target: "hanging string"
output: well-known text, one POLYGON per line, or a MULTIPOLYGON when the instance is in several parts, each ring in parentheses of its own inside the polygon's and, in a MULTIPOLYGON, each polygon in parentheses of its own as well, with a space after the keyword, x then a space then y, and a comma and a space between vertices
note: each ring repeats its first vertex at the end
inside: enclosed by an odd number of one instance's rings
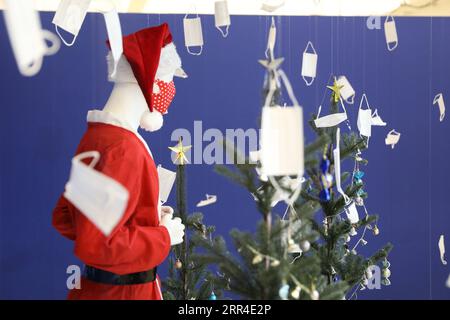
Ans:
MULTIPOLYGON (((428 176, 428 217, 429 239, 429 286, 429 295, 430 301, 432 298, 432 267, 431 263, 432 255, 431 257, 432 244, 431 225, 432 221, 431 214, 431 202, 430 200, 432 195, 431 192, 431 173, 428 176)), ((429 90, 429 101, 433 100, 432 93, 433 65, 433 19, 434 18, 430 17, 430 59, 429 63, 430 67, 429 90)), ((428 112, 428 141, 428 172, 431 172, 431 163, 432 159, 431 154, 431 124, 432 126, 431 118, 431 114, 432 113, 428 112)))
POLYGON ((330 35, 331 41, 331 60, 331 74, 335 73, 334 72, 334 61, 333 57, 334 51, 334 44, 333 37, 334 33, 333 24, 334 20, 332 16, 331 19, 331 37, 330 35))
POLYGON ((341 17, 339 16, 337 17, 336 18, 336 46, 337 50, 336 55, 337 62, 336 63, 336 75, 338 75, 340 70, 340 58, 339 53, 340 55, 339 45, 340 41, 339 32, 339 25, 341 17))
MULTIPOLYGON (((362 52, 363 56, 363 92, 367 91, 366 90, 366 28, 362 28, 363 32, 363 48, 362 52)), ((363 21, 364 23, 364 18, 363 21)))
MULTIPOLYGON (((317 44, 318 38, 318 18, 316 15, 314 22, 314 42, 316 45, 317 48, 318 46, 318 42, 317 44)), ((319 87, 317 84, 315 87, 315 104, 317 105, 319 97, 319 87)))

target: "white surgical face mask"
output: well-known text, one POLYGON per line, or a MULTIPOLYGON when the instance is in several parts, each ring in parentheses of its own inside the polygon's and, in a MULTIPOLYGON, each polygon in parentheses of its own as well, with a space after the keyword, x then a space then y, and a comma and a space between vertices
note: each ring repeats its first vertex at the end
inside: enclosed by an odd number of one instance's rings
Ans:
POLYGON ((302 66, 302 70, 301 75, 307 86, 310 86, 314 82, 316 75, 318 56, 315 49, 314 48, 313 44, 309 41, 304 51, 303 55, 302 66), (312 48, 309 50, 312 52, 308 52, 308 48, 312 48))
POLYGON ((197 14, 197 18, 188 18, 188 15, 186 14, 183 20, 184 31, 185 41, 185 45, 189 54, 196 55, 201 55, 203 48, 203 43, 204 45, 202 30, 201 19, 197 14), (192 52, 190 47, 200 47, 199 52, 192 52))
POLYGON ((440 122, 442 122, 444 120, 445 116, 445 111, 446 109, 444 100, 443 95, 444 94, 440 93, 436 95, 433 101, 433 105, 437 104, 439 108, 440 116, 440 122))
POLYGON ((340 76, 337 80, 337 85, 342 87, 340 91, 342 99, 349 104, 353 104, 354 103, 355 91, 348 80, 345 76, 340 76))
POLYGON ((5 0, 5 7, 4 14, 5 22, 11 44, 18 67, 22 75, 27 76, 32 76, 38 73, 42 66, 43 56, 55 54, 59 50, 60 42, 56 35, 46 30, 42 30, 39 14, 33 7, 33 2, 28 0, 5 0), (50 42, 50 46, 47 46, 46 41, 50 42))
POLYGON ((228 2, 225 0, 215 1, 215 24, 216 28, 220 31, 223 37, 225 38, 228 36, 229 32, 229 28, 231 24, 231 21, 228 9, 228 2), (225 27, 225 30, 220 29, 225 27))
POLYGON ((399 142, 401 135, 401 134, 396 131, 395 132, 395 129, 389 132, 385 140, 385 144, 387 145, 391 145, 392 149, 394 149, 395 145, 399 142))
POLYGON ((358 129, 360 133, 360 135, 367 137, 371 137, 372 116, 372 112, 369 105, 366 94, 363 94, 360 104, 359 109, 357 123, 358 129), (365 101, 367 109, 362 109, 364 100, 365 101))
POLYGON ((157 168, 159 183, 159 199, 162 204, 166 202, 169 197, 171 191, 176 178, 176 172, 174 172, 164 168, 160 165, 159 164, 157 168))
POLYGON ((128 190, 118 182, 104 174, 94 169, 95 166, 100 158, 99 152, 95 151, 90 151, 79 154, 72 159, 72 166, 69 180, 66 185, 64 196, 106 236, 108 236, 121 220, 128 204, 129 194, 128 190), (88 166, 81 161, 87 158, 93 158, 93 160, 88 166))
POLYGON ((55 29, 58 34, 63 42, 67 46, 72 46, 75 42, 84 20, 90 4, 91 0, 61 0, 52 22, 55 25, 55 29), (71 42, 67 42, 61 35, 59 31, 59 27, 64 30, 73 35, 73 38, 71 42))
POLYGON ((392 51, 396 49, 398 45, 398 37, 394 17, 390 16, 388 16, 385 21, 384 26, 386 40, 388 51, 392 51))
POLYGON ((342 107, 344 111, 345 112, 332 114, 322 117, 320 117, 321 110, 322 106, 319 106, 318 114, 316 120, 315 118, 314 122, 317 128, 334 127, 347 120, 347 115, 346 110, 344 105, 341 100, 340 102, 342 107))

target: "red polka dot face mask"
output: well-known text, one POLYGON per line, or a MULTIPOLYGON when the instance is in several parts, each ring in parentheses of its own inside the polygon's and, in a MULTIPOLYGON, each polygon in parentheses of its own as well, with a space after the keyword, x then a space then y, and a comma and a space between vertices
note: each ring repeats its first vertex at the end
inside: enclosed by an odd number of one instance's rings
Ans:
POLYGON ((175 95, 176 90, 175 89, 174 81, 169 82, 165 82, 156 78, 154 85, 152 96, 152 104, 153 108, 162 114, 166 114, 169 107, 175 95))

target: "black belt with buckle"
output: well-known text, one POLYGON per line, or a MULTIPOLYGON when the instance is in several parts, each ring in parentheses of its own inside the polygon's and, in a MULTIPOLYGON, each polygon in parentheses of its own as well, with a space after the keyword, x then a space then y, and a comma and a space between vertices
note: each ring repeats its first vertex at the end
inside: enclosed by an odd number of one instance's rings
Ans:
POLYGON ((104 284, 117 285, 127 285, 142 284, 154 281, 156 280, 157 271, 156 267, 147 271, 132 273, 130 274, 120 275, 90 266, 85 265, 84 275, 88 280, 104 284))

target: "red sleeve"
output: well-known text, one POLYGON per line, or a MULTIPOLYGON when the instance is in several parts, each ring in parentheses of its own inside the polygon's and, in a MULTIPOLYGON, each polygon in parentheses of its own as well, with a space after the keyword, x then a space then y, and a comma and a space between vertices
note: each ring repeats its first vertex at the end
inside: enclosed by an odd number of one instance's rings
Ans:
MULTIPOLYGON (((105 153, 101 155, 101 159, 97 169, 124 185, 129 192, 129 203, 122 219, 109 237, 105 237, 87 218, 80 214, 77 219, 77 237, 75 251, 79 258, 87 264, 120 274, 132 273, 147 270, 160 264, 166 259, 170 249, 170 237, 166 228, 158 225, 153 226, 141 225, 133 217, 139 200, 143 193, 141 183, 146 173, 144 169, 144 161, 149 161, 138 152, 134 152, 135 145, 124 142, 105 153)), ((148 214, 157 216, 157 195, 154 208, 148 207, 148 214)), ((145 194, 157 194, 157 189, 152 192, 145 190, 145 194)), ((158 187, 158 180, 150 185, 158 187)))
POLYGON ((75 234, 74 219, 72 211, 70 209, 70 205, 68 201, 61 195, 53 211, 52 220, 52 224, 58 231, 62 235, 67 238, 71 240, 75 240, 75 234))

